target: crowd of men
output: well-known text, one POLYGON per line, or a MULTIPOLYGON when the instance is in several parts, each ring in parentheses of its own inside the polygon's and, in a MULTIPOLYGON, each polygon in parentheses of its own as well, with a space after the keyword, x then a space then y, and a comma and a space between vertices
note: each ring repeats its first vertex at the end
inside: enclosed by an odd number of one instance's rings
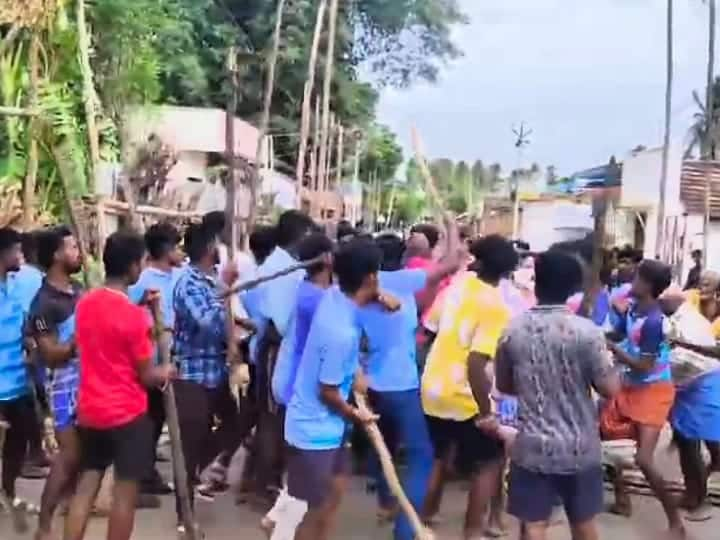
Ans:
MULTIPOLYGON (((441 508, 443 487, 453 471, 470 480, 464 529, 466 540, 506 535, 505 510, 520 520, 523 539, 544 539, 553 510, 563 505, 574 539, 598 539, 595 518, 603 509, 602 439, 635 440, 636 463, 663 507, 672 535, 685 535, 681 510, 692 520, 710 519, 706 504, 708 475, 720 466, 720 327, 719 274, 698 271, 687 292, 672 288, 672 269, 658 260, 645 260, 630 248, 609 252, 600 275, 591 275, 592 240, 561 243, 540 254, 497 235, 474 238, 447 216, 441 224, 417 224, 405 239, 394 233, 368 235, 343 222, 332 239, 305 214, 288 210, 274 226, 258 226, 248 239, 252 257, 232 257, 223 213, 211 213, 182 233, 168 223, 155 224, 142 236, 125 230, 109 236, 103 248, 104 285, 86 291, 74 278, 82 268, 77 238, 63 225, 26 233, 0 228, 0 417, 6 437, 2 451, 2 492, 15 509, 27 508, 15 491, 24 464, 40 450, 44 415, 51 417, 56 446, 40 503, 36 540, 53 539, 53 516, 66 505, 64 540, 82 540, 106 469, 115 471, 107 538, 129 540, 140 493, 169 494, 173 490, 156 471, 157 447, 165 421, 164 390, 173 385, 192 509, 197 499, 210 501, 227 487, 227 468, 238 451, 247 453, 238 500, 269 511, 261 521, 269 539, 324 540, 330 537, 352 467, 352 446, 359 450, 363 425, 377 423, 393 455, 403 454, 403 490, 428 527, 441 508), (673 499, 653 458, 662 429, 671 422, 687 490, 682 501, 673 499), (271 276, 300 262, 307 265, 238 294, 231 289, 246 280, 271 276), (157 341, 170 339, 173 362, 162 363, 157 341), (234 372, 249 373, 239 401, 234 393, 234 372), (373 412, 357 406, 352 393, 366 394, 373 412), (701 458, 703 444, 713 457, 708 467, 701 458)), ((377 493, 379 519, 394 522, 395 540, 415 539, 410 519, 400 512, 374 452, 367 453, 368 470, 377 493)), ((631 508, 621 465, 610 471, 617 492, 611 511, 630 516, 631 508)), ((178 533, 185 534, 182 504, 176 494, 178 533)))

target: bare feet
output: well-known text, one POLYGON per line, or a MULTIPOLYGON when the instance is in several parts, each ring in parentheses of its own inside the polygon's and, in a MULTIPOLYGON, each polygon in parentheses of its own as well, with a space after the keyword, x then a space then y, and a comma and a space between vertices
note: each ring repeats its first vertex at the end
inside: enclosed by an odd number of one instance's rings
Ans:
POLYGON ((607 506, 607 512, 611 514, 628 518, 632 516, 632 508, 629 502, 627 503, 617 501, 607 506))
POLYGON ((384 524, 389 523, 394 521, 400 509, 395 505, 388 507, 380 507, 377 512, 377 519, 379 524, 384 524))
POLYGON ((712 507, 707 504, 703 504, 693 509, 689 510, 685 518, 688 522, 702 522, 710 520, 712 517, 712 507))

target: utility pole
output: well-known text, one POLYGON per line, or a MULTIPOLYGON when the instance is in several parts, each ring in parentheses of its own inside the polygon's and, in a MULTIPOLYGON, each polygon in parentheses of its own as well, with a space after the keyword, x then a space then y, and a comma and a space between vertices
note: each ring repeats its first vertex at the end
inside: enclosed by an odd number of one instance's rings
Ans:
MULTIPOLYGON (((715 159, 713 152, 713 139, 715 127, 714 102, 714 73, 716 22, 716 5, 715 0, 709 0, 709 27, 706 102, 705 109, 706 123, 703 145, 703 158, 710 161, 715 159)), ((706 266, 709 259, 709 235, 711 211, 712 180, 711 165, 707 164, 705 168, 705 188, 703 242, 703 255, 706 266)))
POLYGON ((664 241, 665 218, 666 192, 668 175, 671 128, 673 76, 673 0, 667 0, 667 12, 666 27, 667 31, 666 44, 666 82, 665 105, 665 118, 664 135, 658 209, 657 216, 655 253, 658 257, 661 252, 664 241))
POLYGON ((518 239, 519 229, 520 200, 519 185, 519 177, 522 166, 524 149, 530 144, 529 136, 534 132, 525 126, 525 122, 522 121, 519 128, 513 128, 513 132, 516 137, 515 147, 517 151, 517 169, 515 173, 511 175, 511 199, 513 203, 513 222, 512 235, 513 239, 518 239))

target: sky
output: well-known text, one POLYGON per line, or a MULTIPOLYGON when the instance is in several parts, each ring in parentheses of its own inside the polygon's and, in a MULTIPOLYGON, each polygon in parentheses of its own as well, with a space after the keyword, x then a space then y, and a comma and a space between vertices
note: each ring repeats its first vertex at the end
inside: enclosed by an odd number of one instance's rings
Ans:
MULTIPOLYGON (((417 84, 408 90, 384 90, 379 105, 379 120, 395 131, 410 156, 410 126, 417 126, 427 158, 446 157, 456 160, 500 162, 506 170, 536 162, 544 166, 554 164, 562 175, 605 163, 612 154, 621 159, 633 148, 640 144, 650 147, 662 145, 666 66, 666 0, 459 0, 471 23, 454 30, 455 39, 465 56, 443 68, 437 84, 417 84), (523 121, 533 130, 529 147, 519 157, 514 145, 513 129, 523 121)), ((700 0, 675 0, 675 70, 672 114, 674 142, 685 141, 695 108, 691 90, 704 90, 707 55, 707 6, 700 0)))

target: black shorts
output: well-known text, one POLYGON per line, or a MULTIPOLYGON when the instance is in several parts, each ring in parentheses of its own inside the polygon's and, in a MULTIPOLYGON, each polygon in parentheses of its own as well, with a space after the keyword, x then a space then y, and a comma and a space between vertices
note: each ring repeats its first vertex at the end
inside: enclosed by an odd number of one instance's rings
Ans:
POLYGON ((532 471, 511 463, 509 481, 508 512, 525 523, 537 523, 549 520, 554 507, 559 501, 564 507, 570 525, 578 525, 588 521, 603 511, 604 501, 603 469, 600 465, 582 470, 574 474, 548 474, 532 471))
POLYGON ((82 450, 81 470, 105 471, 108 467, 113 466, 115 477, 121 480, 130 480, 139 481, 147 477, 154 463, 153 454, 153 425, 147 414, 143 415, 125 425, 107 429, 95 429, 82 426, 78 428, 82 450))
POLYGON ((445 459, 454 444, 456 451, 456 464, 460 472, 467 473, 473 472, 480 466, 502 459, 505 453, 503 442, 486 434, 476 427, 474 418, 463 421, 444 419, 426 415, 430 437, 434 448, 435 459, 445 459))

